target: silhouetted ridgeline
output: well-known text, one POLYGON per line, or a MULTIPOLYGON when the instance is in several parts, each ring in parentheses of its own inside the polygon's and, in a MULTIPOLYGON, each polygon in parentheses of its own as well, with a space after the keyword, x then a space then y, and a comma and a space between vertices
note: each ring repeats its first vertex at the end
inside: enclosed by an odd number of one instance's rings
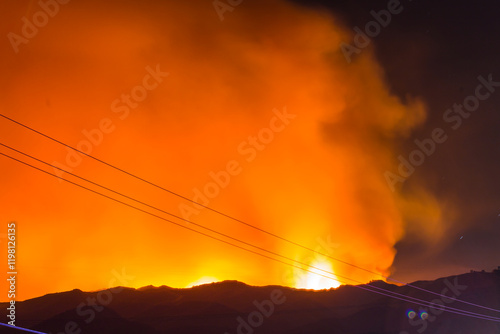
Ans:
MULTIPOLYGON (((373 293, 351 286, 343 286, 335 290, 313 291, 299 290, 278 286, 254 287, 233 280, 185 289, 177 289, 166 287, 145 287, 140 289, 120 288, 95 292, 84 292, 77 290, 48 295, 17 303, 17 314, 16 325, 54 334, 65 333, 90 333, 94 334, 127 333, 153 334, 174 333, 178 334, 199 333, 207 334, 262 333, 318 334, 325 333, 393 334, 408 333, 500 333, 500 323, 472 318, 428 308, 373 293), (408 315, 412 309, 416 316, 410 320, 408 315)), ((500 310, 500 272, 491 273, 476 272, 429 281, 417 281, 413 285, 452 297, 500 310)), ((376 280, 369 285, 398 293, 473 312, 500 317, 500 313, 477 308, 405 286, 395 286, 376 280)), ((7 303, 1 303, 0 312, 5 320, 7 303)))

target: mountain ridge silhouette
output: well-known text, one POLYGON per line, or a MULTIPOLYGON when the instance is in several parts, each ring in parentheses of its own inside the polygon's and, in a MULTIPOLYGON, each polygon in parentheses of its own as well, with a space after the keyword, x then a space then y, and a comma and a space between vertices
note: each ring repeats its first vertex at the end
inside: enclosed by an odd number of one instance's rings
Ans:
MULTIPOLYGON (((223 281, 186 288, 173 288, 168 286, 133 288, 119 287, 89 292, 85 292, 78 289, 45 295, 16 303, 16 325, 53 334, 65 333, 67 324, 71 322, 70 329, 81 329, 81 333, 134 333, 149 334, 182 333, 186 334, 203 332, 208 333, 290 333, 319 334, 324 333, 383 334, 417 333, 421 330, 427 333, 500 333, 500 323, 471 318, 434 309, 427 308, 428 319, 424 320, 419 318, 409 319, 407 315, 409 310, 414 310, 418 315, 423 307, 377 294, 349 285, 327 290, 305 290, 275 285, 265 286, 253 286, 237 281, 223 281)), ((440 278, 433 281, 416 281, 410 285, 440 294, 446 288, 446 296, 453 297, 453 291, 460 294, 455 298, 500 310, 500 272, 476 272, 440 278)), ((429 301, 441 298, 406 285, 395 285, 379 280, 368 283, 364 287, 378 287, 404 295, 429 301)), ((500 318, 500 314, 448 299, 444 305, 500 318)), ((5 320, 7 303, 0 303, 0 312, 5 320)))

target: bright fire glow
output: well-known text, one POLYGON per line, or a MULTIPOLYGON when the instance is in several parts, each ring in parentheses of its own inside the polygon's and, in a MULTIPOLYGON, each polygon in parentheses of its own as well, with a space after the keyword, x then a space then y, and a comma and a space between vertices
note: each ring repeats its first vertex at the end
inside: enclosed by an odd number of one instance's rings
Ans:
POLYGON ((191 287, 200 285, 207 284, 220 281, 220 280, 214 277, 209 276, 205 276, 187 285, 186 288, 190 288, 191 287))
MULTIPOLYGON (((394 246, 406 232, 399 195, 389 188, 383 172, 397 168, 394 145, 425 119, 425 107, 417 100, 402 101, 392 94, 371 50, 367 47, 348 65, 338 45, 352 40, 351 29, 343 27, 329 14, 298 6, 291 1, 250 0, 229 13, 222 24, 210 1, 175 1, 119 2, 111 11, 98 0, 84 0, 62 5, 58 14, 36 36, 19 45, 19 54, 12 49, 0 53, 1 91, 0 112, 141 177, 263 229, 377 273, 388 275, 396 252, 394 246), (153 88, 143 97, 144 84, 153 88), (158 71, 153 80, 149 72, 158 71)), ((24 283, 15 298, 19 300, 70 289, 95 290, 114 285, 131 286, 166 285, 178 288, 223 280, 237 280, 252 285, 282 285, 315 289, 338 287, 340 282, 288 267, 181 228, 66 183, 5 158, 0 159, 0 209, 4 234, 7 221, 17 221, 20 227, 19 269, 24 283)), ((371 280, 374 275, 309 255, 290 245, 138 181, 1 119, 2 140, 18 149, 149 204, 244 241, 321 268, 363 282, 371 280)), ((441 219, 439 209, 424 191, 412 195, 408 189, 410 201, 403 208, 412 214, 420 229, 433 236, 441 219)), ((22 17, 26 14, 26 1, 10 1, 5 9, 10 14, 0 28, 0 35, 22 34, 22 17)), ((0 284, 1 291, 8 291, 6 281, 0 284)), ((42 10, 35 2, 32 12, 42 10)), ((55 169, 40 165, 52 173, 55 169)))
POLYGON ((333 269, 331 263, 325 260, 314 260, 310 265, 317 268, 322 269, 319 270, 312 268, 309 269, 310 271, 298 276, 295 287, 301 289, 309 289, 318 290, 334 288, 338 288, 341 284, 341 283, 337 281, 335 275, 330 275, 320 270, 333 272, 333 269), (333 278, 328 278, 323 276, 330 276, 333 278))

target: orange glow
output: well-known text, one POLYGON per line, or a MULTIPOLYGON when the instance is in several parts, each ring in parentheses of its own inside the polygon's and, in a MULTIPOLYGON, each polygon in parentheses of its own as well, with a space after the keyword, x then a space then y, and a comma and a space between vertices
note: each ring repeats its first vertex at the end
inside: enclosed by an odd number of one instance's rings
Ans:
POLYGON ((340 287, 341 283, 337 281, 335 275, 330 275, 320 270, 333 272, 333 269, 331 263, 327 261, 313 261, 310 265, 318 269, 311 268, 310 271, 305 273, 301 275, 297 275, 297 281, 294 287, 301 289, 311 289, 318 290, 334 288, 340 287))
POLYGON ((204 276, 196 281, 188 284, 187 286, 186 284, 186 288, 188 288, 200 285, 221 281, 216 278, 212 277, 208 277, 204 276))
MULTIPOLYGON (((400 198, 387 185, 382 173, 395 165, 394 145, 425 119, 425 108, 419 100, 399 101, 386 86, 382 71, 368 48, 348 65, 338 45, 349 38, 349 32, 328 15, 283 1, 245 1, 221 23, 209 1, 146 1, 147 5, 131 2, 86 0, 69 2, 29 43, 20 45, 18 54, 9 49, 1 53, 0 112, 73 146, 89 140, 88 133, 104 127, 103 137, 94 136, 91 154, 192 199, 206 189, 216 196, 205 196, 209 206, 288 239, 381 274, 389 275, 395 254, 394 245, 404 235, 404 215, 399 209, 400 198), (169 74, 127 113, 120 98, 142 85, 152 85, 154 81, 144 79, 156 67, 169 74), (221 171, 233 170, 230 179, 217 189, 209 186, 221 171), (329 239, 338 246, 329 250, 318 239, 329 239), (279 121, 276 114, 285 112, 296 117, 279 121), (260 136, 267 142, 253 146, 251 138, 260 136), (120 110, 112 107, 118 98, 120 110)), ((2 232, 9 220, 18 222, 18 300, 70 289, 94 290, 122 284, 114 279, 113 272, 125 270, 131 277, 127 286, 166 285, 179 288, 214 280, 237 280, 253 285, 280 284, 294 286, 303 273, 289 272, 291 268, 180 228, 0 157, 2 232)), ((185 213, 190 220, 289 257, 314 264, 314 255, 133 179, 83 156, 75 155, 63 147, 1 119, 2 142, 47 161, 67 166, 75 173, 180 216, 185 213)), ((10 14, 0 33, 21 32, 21 19, 31 1, 13 1, 8 4, 10 14)), ((378 277, 329 260, 317 265, 364 282, 378 277)), ((336 287, 338 282, 324 282, 306 274, 306 288, 336 287)), ((188 226, 184 222, 136 203, 141 208, 188 226)), ((14 154, 3 147, 0 152, 14 154)))

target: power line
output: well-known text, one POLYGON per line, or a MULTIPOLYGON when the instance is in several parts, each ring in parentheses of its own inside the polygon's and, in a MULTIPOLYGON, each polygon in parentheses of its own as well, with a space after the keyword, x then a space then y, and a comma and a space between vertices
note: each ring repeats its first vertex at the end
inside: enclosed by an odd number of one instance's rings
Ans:
MULTIPOLYGON (((55 167, 44 161, 33 156, 11 147, 0 142, 0 145, 48 166, 50 166, 67 173, 79 179, 94 185, 118 195, 159 211, 186 222, 224 237, 241 243, 246 245, 271 254, 307 267, 321 271, 327 274, 333 275, 337 278, 340 277, 354 282, 360 284, 364 283, 320 268, 315 266, 298 261, 282 255, 254 245, 252 244, 233 237, 188 220, 146 203, 124 194, 82 177, 58 167, 55 167)), ((411 299, 421 302, 426 303, 429 301, 427 301, 401 294, 374 286, 370 286, 373 288, 411 299)), ((458 311, 477 315, 477 313, 467 311, 450 307, 448 308, 458 311)), ((335 278, 327 277, 333 279, 335 278)))
POLYGON ((41 332, 25 328, 17 326, 14 326, 0 322, 0 325, 5 327, 10 328, 12 329, 21 331, 26 332, 38 334, 47 334, 42 332, 41 332))
MULTIPOLYGON (((112 164, 106 162, 89 154, 67 144, 13 119, 6 116, 0 113, 0 116, 14 123, 53 141, 80 153, 92 159, 112 168, 132 177, 169 193, 183 199, 198 205, 220 215, 242 224, 278 239, 303 249, 355 268, 375 275, 396 283, 404 284, 409 287, 431 294, 449 299, 450 298, 441 294, 403 282, 385 276, 381 274, 334 257, 315 250, 309 247, 303 245, 248 223, 217 210, 197 202, 184 196, 163 187, 127 171, 112 164)), ((457 299, 453 299, 458 302, 500 313, 500 310, 494 309, 457 299)))
MULTIPOLYGON (((286 265, 290 266, 333 280, 339 281, 337 277, 341 277, 358 283, 362 282, 343 276, 294 260, 287 257, 259 247, 232 237, 226 235, 192 222, 189 222, 199 227, 204 228, 212 232, 269 253, 299 264, 321 271, 334 276, 334 277, 327 276, 277 259, 235 244, 180 224, 112 197, 99 192, 61 177, 61 179, 69 183, 124 205, 168 222, 178 226, 232 246, 286 265)), ((356 287, 395 299, 404 301, 423 306, 434 308, 433 306, 438 306, 438 308, 444 311, 485 320, 500 322, 500 318, 490 316, 454 308, 448 306, 437 304, 383 289, 375 286, 366 285, 366 286, 354 286, 356 287), (376 291, 372 289, 382 290, 383 292, 376 291), (402 296, 400 298, 393 295, 402 296), (386 294, 389 293, 394 295, 386 294)), ((15 161, 57 178, 58 176, 28 163, 12 157, 1 152, 0 154, 15 161)), ((88 180, 71 173, 68 173, 74 176, 124 197, 137 201, 132 198, 88 180)), ((8 146, 4 144, 0 144, 19 153, 50 166, 50 164, 8 146)), ((150 206, 156 210, 163 211, 163 210, 150 206)))

